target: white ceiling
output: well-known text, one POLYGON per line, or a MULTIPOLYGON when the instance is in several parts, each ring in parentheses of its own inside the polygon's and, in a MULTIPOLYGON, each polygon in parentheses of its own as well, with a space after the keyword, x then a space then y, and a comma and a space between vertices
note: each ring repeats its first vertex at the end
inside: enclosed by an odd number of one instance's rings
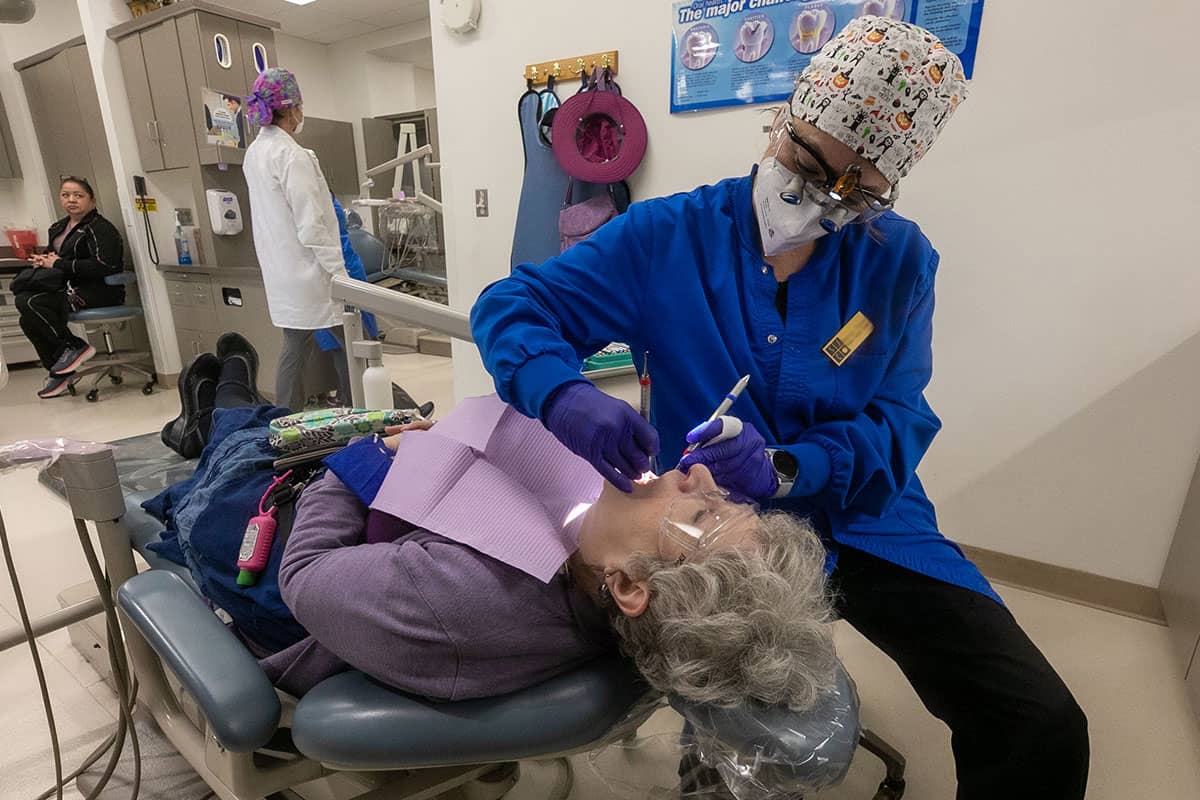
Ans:
POLYGON ((429 18, 429 0, 317 0, 307 5, 299 6, 280 0, 217 0, 223 4, 280 22, 284 34, 325 44, 330 44, 374 31, 429 18))

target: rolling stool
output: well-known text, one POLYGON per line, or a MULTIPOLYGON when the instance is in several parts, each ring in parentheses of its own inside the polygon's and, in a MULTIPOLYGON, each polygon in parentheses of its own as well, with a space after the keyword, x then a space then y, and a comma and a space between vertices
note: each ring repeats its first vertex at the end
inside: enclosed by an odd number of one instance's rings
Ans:
MULTIPOLYGON (((91 389, 86 394, 87 402, 96 402, 98 398, 98 385, 106 375, 114 386, 122 384, 124 372, 132 372, 147 378, 141 393, 151 395, 158 376, 153 372, 151 354, 147 351, 116 351, 112 338, 112 331, 121 329, 131 320, 141 316, 143 312, 139 306, 121 305, 82 309, 69 315, 69 322, 82 324, 87 334, 102 333, 106 351, 94 358, 71 376, 67 389, 72 396, 77 394, 76 385, 86 376, 94 376, 91 389)), ((123 286, 136 285, 136 275, 131 272, 122 272, 105 277, 105 284, 112 286, 123 286)))

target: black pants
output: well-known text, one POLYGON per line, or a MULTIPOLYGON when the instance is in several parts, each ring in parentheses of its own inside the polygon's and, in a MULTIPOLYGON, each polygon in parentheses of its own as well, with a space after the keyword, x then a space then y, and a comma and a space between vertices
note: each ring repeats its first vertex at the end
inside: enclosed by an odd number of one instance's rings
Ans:
POLYGON ((69 310, 66 290, 57 291, 20 293, 15 296, 15 303, 20 316, 20 325, 27 338, 31 341, 44 367, 49 371, 68 347, 79 347, 85 344, 83 340, 71 333, 67 326, 69 310))
MULTIPOLYGON (((1089 765, 1089 744, 1086 717, 1059 676, 1005 608, 987 597, 919 574, 843 545, 832 581, 840 615, 897 663, 929 711, 951 728, 960 800, 1021 797, 1027 800, 1070 800, 1084 797, 1089 765)), ((919 758, 922 742, 893 742, 911 758, 919 758)))

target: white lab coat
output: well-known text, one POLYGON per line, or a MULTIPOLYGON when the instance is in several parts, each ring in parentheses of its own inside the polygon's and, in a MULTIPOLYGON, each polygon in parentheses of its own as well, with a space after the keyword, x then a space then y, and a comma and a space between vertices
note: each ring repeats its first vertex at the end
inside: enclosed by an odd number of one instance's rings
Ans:
POLYGON ((242 169, 248 186, 255 248, 263 275, 271 321, 279 328, 311 330, 341 325, 342 307, 330 299, 332 277, 347 274, 341 248, 339 229, 332 204, 331 195, 315 154, 297 143, 286 131, 272 125, 263 128, 247 150, 242 169))

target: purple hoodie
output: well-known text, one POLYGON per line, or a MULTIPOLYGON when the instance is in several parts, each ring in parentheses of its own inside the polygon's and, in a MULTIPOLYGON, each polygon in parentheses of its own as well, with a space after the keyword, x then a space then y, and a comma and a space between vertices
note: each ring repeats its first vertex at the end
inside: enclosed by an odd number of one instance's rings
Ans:
MULTIPOLYGON (((385 512, 368 508, 331 472, 303 493, 279 573, 282 597, 310 637, 261 661, 270 678, 283 689, 298 696, 328 676, 353 667, 397 689, 435 699, 456 700, 499 695, 534 685, 615 648, 610 626, 601 611, 562 574, 554 574, 548 583, 462 543, 415 526, 385 512)), ((538 434, 521 415, 503 415, 491 439, 523 451, 538 434)), ((521 457, 510 463, 494 458, 489 461, 517 485, 528 480, 521 457)), ((496 507, 472 503, 473 514, 496 516, 496 507)), ((391 481, 407 465, 399 458, 389 475, 391 481)), ((475 457, 486 461, 482 446, 475 457)))

